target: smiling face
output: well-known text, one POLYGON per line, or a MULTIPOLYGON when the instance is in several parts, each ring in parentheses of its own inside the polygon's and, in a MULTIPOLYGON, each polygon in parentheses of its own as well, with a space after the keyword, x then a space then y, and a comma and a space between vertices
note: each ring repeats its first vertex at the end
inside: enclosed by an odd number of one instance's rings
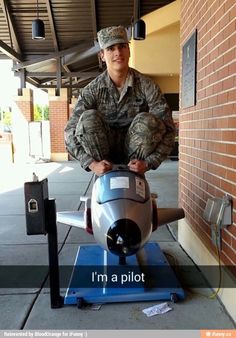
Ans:
POLYGON ((130 51, 128 43, 120 43, 111 46, 102 50, 101 51, 101 59, 106 63, 107 67, 108 73, 111 73, 115 71, 123 72, 127 72, 128 68, 128 64, 130 55, 130 51))

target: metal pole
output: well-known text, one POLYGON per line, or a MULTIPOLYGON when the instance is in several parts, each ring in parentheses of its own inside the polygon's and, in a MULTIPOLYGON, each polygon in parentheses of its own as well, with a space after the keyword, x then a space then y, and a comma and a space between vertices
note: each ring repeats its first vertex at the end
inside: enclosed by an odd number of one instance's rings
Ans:
POLYGON ((49 265, 49 274, 50 290, 51 308, 59 308, 63 306, 63 298, 60 294, 59 270, 58 257, 58 246, 57 233, 56 214, 56 210, 55 199, 45 200, 46 208, 46 219, 48 238, 48 243, 49 265))

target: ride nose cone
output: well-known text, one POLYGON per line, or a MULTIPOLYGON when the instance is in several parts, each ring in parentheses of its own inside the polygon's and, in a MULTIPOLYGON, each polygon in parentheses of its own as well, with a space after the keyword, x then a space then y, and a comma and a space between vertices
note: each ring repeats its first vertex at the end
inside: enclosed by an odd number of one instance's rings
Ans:
POLYGON ((120 219, 113 223, 109 229, 107 233, 107 246, 110 252, 119 256, 127 256, 135 254, 139 250, 141 241, 141 232, 137 224, 133 221, 129 219, 120 219))

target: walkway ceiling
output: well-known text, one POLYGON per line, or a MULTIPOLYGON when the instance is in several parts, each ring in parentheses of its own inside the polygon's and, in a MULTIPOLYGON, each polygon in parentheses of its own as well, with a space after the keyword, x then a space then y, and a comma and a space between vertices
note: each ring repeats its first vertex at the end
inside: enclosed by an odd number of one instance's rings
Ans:
POLYGON ((38 0, 39 18, 44 21, 46 40, 33 40, 31 30, 32 20, 37 18, 37 0, 0 0, 0 59, 9 58, 13 60, 13 68, 15 75, 20 76, 22 89, 27 81, 28 82, 42 89, 68 87, 71 95, 77 95, 77 91, 99 74, 104 69, 98 55, 97 31, 108 26, 121 24, 127 27, 131 27, 131 22, 137 18, 139 10, 141 17, 174 1, 172 0, 140 0, 140 8, 137 0, 38 0))

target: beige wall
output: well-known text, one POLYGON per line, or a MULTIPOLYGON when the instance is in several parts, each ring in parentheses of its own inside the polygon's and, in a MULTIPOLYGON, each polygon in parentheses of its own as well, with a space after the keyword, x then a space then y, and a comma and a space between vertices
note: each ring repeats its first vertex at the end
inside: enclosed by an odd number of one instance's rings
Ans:
POLYGON ((177 23, 162 29, 161 31, 157 31, 151 34, 147 35, 145 40, 141 41, 131 41, 131 55, 133 55, 131 66, 135 68, 145 74, 158 76, 159 75, 166 75, 171 76, 179 74, 179 43, 180 45, 179 36, 179 23, 177 23))
POLYGON ((136 41, 132 40, 130 45, 131 53, 130 66, 153 78, 160 86, 163 92, 168 93, 178 93, 179 89, 179 75, 180 53, 180 47, 179 49, 180 41, 179 32, 180 28, 179 24, 180 14, 180 1, 178 0, 141 18, 146 22, 146 39, 142 41, 136 41))
POLYGON ((170 74, 172 75, 160 76, 150 76, 160 87, 163 93, 179 93, 179 75, 174 75, 170 74))

